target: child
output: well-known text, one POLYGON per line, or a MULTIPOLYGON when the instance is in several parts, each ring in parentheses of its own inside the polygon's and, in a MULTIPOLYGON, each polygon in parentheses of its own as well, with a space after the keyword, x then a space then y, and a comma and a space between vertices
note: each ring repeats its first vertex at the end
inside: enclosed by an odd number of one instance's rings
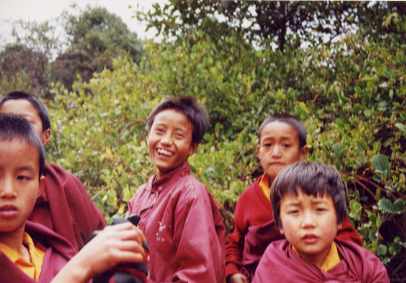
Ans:
POLYGON ((0 274, 1 282, 16 282, 21 283, 46 282, 63 283, 74 282, 80 283, 89 281, 94 275, 114 267, 117 263, 128 262, 139 263, 145 261, 145 254, 142 244, 144 240, 142 233, 130 223, 109 227, 102 231, 75 256, 67 263, 75 251, 66 240, 44 226, 27 221, 37 199, 40 185, 45 180, 42 176, 45 172, 45 153, 42 143, 28 122, 20 116, 0 114, 0 274))
MULTIPOLYGON (((237 202, 234 214, 235 227, 232 233, 227 236, 226 243, 226 276, 229 282, 235 283, 250 282, 260 259, 268 244, 272 241, 284 238, 274 223, 270 198, 270 186, 281 169, 288 165, 306 158, 308 150, 306 142, 306 131, 302 123, 292 116, 285 115, 267 117, 261 125, 258 131, 257 157, 262 168, 264 174, 259 178, 244 191, 237 202)), ((339 239, 350 239, 360 244, 362 240, 358 233, 354 230, 348 218, 345 218, 338 235, 339 239)))
MULTIPOLYGON (((62 236, 72 244, 75 249, 79 249, 90 237, 94 230, 98 230, 103 228, 105 224, 104 218, 91 200, 85 188, 77 178, 62 168, 54 164, 47 163, 45 167, 44 181, 42 183, 39 196, 35 204, 34 210, 30 216, 30 220, 44 225, 62 236)), ((49 143, 51 136, 51 127, 47 109, 36 97, 24 92, 18 91, 9 93, 0 100, 0 113, 12 113, 20 115, 28 120, 41 140, 44 145, 49 143)))
POLYGON ((286 240, 275 241, 270 244, 260 262, 255 274, 253 283, 270 282, 306 282, 310 283, 325 282, 338 282, 385 283, 390 281, 384 266, 375 255, 360 246, 349 241, 342 241, 335 239, 338 230, 346 214, 345 188, 337 171, 330 167, 315 163, 299 162, 283 170, 274 181, 271 190, 273 212, 276 224, 285 236, 286 240))
POLYGON ((159 104, 150 114, 147 121, 148 136, 147 143, 150 157, 155 167, 156 172, 147 183, 140 187, 136 194, 129 203, 129 213, 140 215, 139 226, 146 236, 151 249, 149 282, 213 282, 224 283, 224 253, 223 248, 224 226, 217 206, 204 186, 191 175, 188 163, 188 157, 194 153, 208 127, 208 120, 206 112, 197 103, 193 97, 172 97, 159 104))

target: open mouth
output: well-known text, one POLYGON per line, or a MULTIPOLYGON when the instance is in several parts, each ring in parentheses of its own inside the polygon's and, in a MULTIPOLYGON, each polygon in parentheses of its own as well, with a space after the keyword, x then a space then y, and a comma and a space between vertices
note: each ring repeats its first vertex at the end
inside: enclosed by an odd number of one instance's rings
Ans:
POLYGON ((162 148, 158 148, 156 151, 159 156, 166 157, 171 157, 173 156, 173 152, 170 151, 162 148))

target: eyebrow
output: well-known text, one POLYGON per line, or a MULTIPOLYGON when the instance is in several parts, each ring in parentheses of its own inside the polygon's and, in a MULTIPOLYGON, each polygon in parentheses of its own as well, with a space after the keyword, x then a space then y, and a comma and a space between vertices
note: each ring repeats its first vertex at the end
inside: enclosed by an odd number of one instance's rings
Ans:
POLYGON ((26 171, 35 172, 35 170, 33 166, 29 165, 24 165, 16 168, 18 169, 16 170, 21 171, 26 171))

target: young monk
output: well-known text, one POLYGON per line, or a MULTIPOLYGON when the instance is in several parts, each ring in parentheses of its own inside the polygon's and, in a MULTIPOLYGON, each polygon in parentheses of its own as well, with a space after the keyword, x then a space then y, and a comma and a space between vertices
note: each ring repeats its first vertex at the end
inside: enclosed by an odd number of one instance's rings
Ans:
MULTIPOLYGON (((270 198, 270 186, 281 169, 288 165, 306 158, 308 151, 306 139, 307 133, 302 123, 292 116, 285 115, 267 117, 259 127, 258 134, 257 157, 264 173, 244 191, 237 202, 234 214, 234 231, 226 237, 226 275, 228 282, 237 283, 243 283, 250 282, 260 259, 263 253, 270 242, 284 237, 276 226, 274 220, 270 198)), ((345 218, 337 236, 340 239, 349 239, 362 245, 362 240, 358 233, 354 230, 348 218, 345 218)))
MULTIPOLYGON (((28 122, 20 116, 0 114, 0 282, 32 283, 37 282, 52 283, 76 283, 87 282, 95 275, 113 267, 120 263, 140 263, 145 261, 145 252, 142 245, 144 238, 141 232, 133 225, 129 223, 108 227, 102 231, 68 262, 68 261, 76 252, 66 240, 44 226, 27 220, 33 209, 39 193, 39 187, 44 181, 43 175, 45 171, 45 152, 42 143, 28 122)), ((139 272, 140 280, 145 279, 145 274, 139 272)))
MULTIPOLYGON (((60 167, 54 164, 46 163, 45 169, 44 180, 41 184, 39 195, 29 219, 34 222, 42 224, 59 234, 71 243, 76 250, 83 246, 86 241, 90 238, 93 231, 102 229, 105 224, 104 218, 91 200, 86 190, 77 177, 60 167)), ((28 120, 44 145, 49 143, 51 136, 51 126, 47 110, 43 103, 36 97, 24 92, 18 91, 9 93, 0 99, 0 113, 12 113, 20 115, 28 120)))
POLYGON ((206 112, 196 101, 193 97, 172 97, 159 104, 150 114, 147 121, 148 136, 147 143, 150 157, 155 167, 155 175, 151 177, 147 183, 141 186, 129 204, 129 212, 140 216, 139 226, 144 233, 150 246, 151 253, 149 269, 149 282, 185 282, 204 283, 213 282, 224 283, 224 248, 223 243, 224 227, 219 209, 206 189, 190 172, 188 157, 194 153, 208 127, 208 120, 206 112))
POLYGON ((321 164, 300 162, 289 167, 282 171, 273 182, 271 195, 272 199, 273 214, 277 225, 286 238, 285 240, 275 241, 270 244, 260 262, 253 279, 253 283, 292 282, 316 283, 321 282, 338 282, 385 283, 389 281, 386 269, 375 255, 353 242, 337 240, 336 235, 346 214, 345 188, 338 173, 335 169, 321 164))

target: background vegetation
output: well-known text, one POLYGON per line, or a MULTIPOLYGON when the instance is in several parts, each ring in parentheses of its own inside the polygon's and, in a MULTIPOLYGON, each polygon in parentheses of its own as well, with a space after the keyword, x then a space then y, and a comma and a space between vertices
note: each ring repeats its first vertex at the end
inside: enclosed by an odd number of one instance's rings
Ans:
POLYGON ((53 124, 53 142, 48 152, 49 158, 77 174, 107 217, 125 212, 127 201, 152 172, 145 144, 145 119, 151 109, 167 95, 193 95, 206 105, 210 115, 212 126, 198 152, 190 160, 194 172, 207 186, 224 209, 228 222, 238 195, 260 172, 255 157, 256 129, 267 114, 286 112, 296 115, 306 123, 311 151, 310 159, 335 165, 342 174, 347 184, 350 216, 355 226, 365 238, 365 245, 379 256, 387 266, 393 282, 400 282, 406 278, 406 110, 406 5, 402 3, 280 2, 199 1, 173 0, 162 6, 156 5, 150 12, 137 15, 157 30, 164 39, 160 43, 140 42, 117 17, 100 8, 89 8, 78 16, 66 15, 67 42, 60 44, 52 35, 52 26, 29 25, 31 37, 17 36, 15 42, 0 51, 0 90, 2 94, 17 88, 33 91, 42 97, 50 108, 53 124), (64 46, 59 49, 48 46, 64 46))

